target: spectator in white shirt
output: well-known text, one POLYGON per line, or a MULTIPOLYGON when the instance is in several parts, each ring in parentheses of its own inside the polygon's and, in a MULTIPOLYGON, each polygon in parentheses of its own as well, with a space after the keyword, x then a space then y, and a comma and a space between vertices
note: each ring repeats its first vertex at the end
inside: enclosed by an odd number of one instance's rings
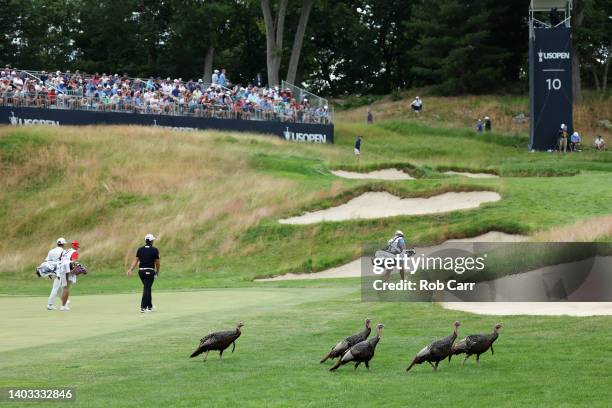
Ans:
POLYGON ((411 107, 414 112, 419 114, 422 109, 423 105, 422 101, 419 96, 416 96, 415 100, 411 103, 411 107))

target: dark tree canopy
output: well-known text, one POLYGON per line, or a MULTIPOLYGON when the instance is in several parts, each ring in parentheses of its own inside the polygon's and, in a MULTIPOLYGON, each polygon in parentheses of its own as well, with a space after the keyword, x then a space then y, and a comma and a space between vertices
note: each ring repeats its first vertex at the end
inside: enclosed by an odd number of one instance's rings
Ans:
MULTIPOLYGON (((316 93, 339 95, 357 93, 387 93, 404 88, 426 86, 442 94, 479 93, 526 89, 527 30, 526 19, 529 0, 506 2, 494 0, 287 0, 282 48, 272 48, 281 58, 277 60, 279 81, 289 77, 316 93), (296 41, 304 35, 298 62, 290 63, 296 41), (301 24, 304 9, 310 11, 307 23, 301 24)), ((258 73, 267 80, 266 29, 260 0, 0 0, 0 63, 26 69, 67 70, 128 74, 132 76, 166 76, 197 79, 208 76, 213 68, 226 68, 230 82, 248 84, 258 73)), ((574 42, 579 52, 583 86, 606 90, 612 49, 611 29, 612 2, 604 0, 582 0, 585 23, 575 29, 574 42)), ((278 10, 282 0, 269 0, 270 10, 278 10)))

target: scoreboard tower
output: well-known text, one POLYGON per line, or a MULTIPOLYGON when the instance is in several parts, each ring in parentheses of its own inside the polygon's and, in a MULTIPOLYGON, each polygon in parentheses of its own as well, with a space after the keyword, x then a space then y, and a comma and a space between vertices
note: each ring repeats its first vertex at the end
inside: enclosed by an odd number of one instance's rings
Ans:
POLYGON ((565 124, 571 135, 573 131, 572 102, 572 63, 571 52, 572 36, 570 23, 572 6, 572 0, 531 0, 529 12, 529 77, 530 99, 530 143, 529 148, 533 150, 554 150, 557 145, 558 132, 561 124, 565 124))

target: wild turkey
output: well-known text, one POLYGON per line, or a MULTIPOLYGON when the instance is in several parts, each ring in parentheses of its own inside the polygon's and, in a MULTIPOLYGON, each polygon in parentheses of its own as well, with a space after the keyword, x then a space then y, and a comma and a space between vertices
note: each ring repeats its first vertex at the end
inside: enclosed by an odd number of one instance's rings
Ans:
POLYGON ((221 360, 223 351, 233 344, 232 353, 235 351, 235 341, 241 336, 241 329, 244 325, 244 322, 239 322, 235 330, 222 331, 209 334, 200 340, 200 343, 197 349, 191 354, 190 358, 196 357, 204 352, 206 352, 204 359, 206 361, 209 351, 214 350, 219 350, 221 360))
POLYGON ((355 370, 359 366, 361 362, 365 362, 365 367, 369 369, 369 361, 373 358, 378 341, 379 342, 384 325, 380 323, 376 325, 377 333, 375 337, 359 342, 353 346, 342 355, 342 357, 337 360, 334 366, 329 369, 333 371, 342 365, 346 364, 353 361, 355 362, 355 370))
POLYGON ((436 372, 439 362, 443 360, 450 355, 454 341, 457 337, 458 328, 460 325, 460 321, 455 321, 453 333, 439 340, 435 341, 418 352, 410 365, 405 371, 409 371, 415 364, 420 364, 427 361, 436 372))
POLYGON ((321 363, 325 362, 328 359, 333 359, 342 356, 342 354, 351 347, 356 344, 367 339, 371 332, 371 321, 369 318, 365 320, 365 329, 362 331, 346 338, 333 347, 329 353, 325 356, 323 358, 320 362, 321 363))
POLYGON ((449 363, 453 354, 456 355, 464 353, 467 354, 462 364, 472 355, 476 353, 476 360, 478 365, 480 355, 486 352, 490 348, 493 355, 494 353, 493 344, 499 336, 499 331, 503 326, 499 323, 494 326, 494 332, 490 334, 482 334, 470 335, 465 338, 454 345, 449 356, 449 363))

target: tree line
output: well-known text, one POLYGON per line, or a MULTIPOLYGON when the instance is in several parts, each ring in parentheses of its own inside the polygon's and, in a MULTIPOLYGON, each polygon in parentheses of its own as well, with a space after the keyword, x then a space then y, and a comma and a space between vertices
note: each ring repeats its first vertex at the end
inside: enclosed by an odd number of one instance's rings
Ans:
MULTIPOLYGON (((427 86, 442 94, 487 93, 527 89, 527 63, 528 41, 527 13, 529 0, 506 2, 494 0, 120 0, 0 0, 0 63, 27 69, 54 69, 106 73, 128 73, 131 77, 166 76, 209 80, 214 68, 226 68, 231 82, 247 84, 259 75, 272 86, 283 80, 308 87, 313 92, 329 95, 387 93, 399 89, 427 86)), ((574 49, 579 85, 606 91, 612 48, 612 2, 608 0, 574 0, 574 49)))

